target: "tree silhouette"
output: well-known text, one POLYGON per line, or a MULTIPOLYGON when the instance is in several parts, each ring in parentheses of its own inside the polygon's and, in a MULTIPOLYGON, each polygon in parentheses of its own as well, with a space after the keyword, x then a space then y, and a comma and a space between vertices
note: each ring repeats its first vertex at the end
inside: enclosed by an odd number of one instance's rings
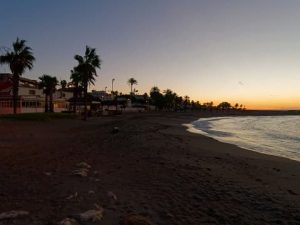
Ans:
POLYGON ((155 107, 156 110, 161 109, 163 108, 164 104, 164 98, 162 94, 160 93, 160 89, 156 86, 155 86, 151 88, 150 93, 151 102, 155 107))
POLYGON ((176 93, 169 89, 168 89, 164 91, 164 94, 165 106, 167 110, 171 110, 173 109, 174 111, 175 107, 175 102, 177 95, 176 93))
POLYGON ((91 48, 88 46, 86 46, 85 54, 84 56, 76 55, 74 56, 75 60, 77 60, 78 64, 74 69, 74 71, 79 74, 80 80, 81 84, 82 82, 84 93, 84 120, 88 119, 87 118, 87 93, 88 85, 93 84, 94 84, 95 80, 95 77, 97 77, 97 73, 96 69, 99 68, 100 70, 101 66, 101 61, 99 57, 96 53, 96 49, 95 48, 91 48))
POLYGON ((67 81, 65 80, 61 80, 60 83, 61 88, 64 89, 65 89, 67 85, 67 81))
POLYGON ((60 92, 60 96, 62 99, 63 95, 63 91, 66 87, 67 85, 67 81, 65 80, 61 80, 60 83, 61 88, 60 92))
POLYGON ((228 110, 232 108, 231 104, 227 102, 222 102, 216 107, 219 109, 224 110, 228 110))
POLYGON ((44 74, 43 76, 39 77, 40 81, 39 85, 41 89, 42 88, 45 95, 45 112, 54 112, 53 101, 53 95, 56 89, 57 84, 58 86, 58 81, 56 77, 53 77, 49 75, 44 74), (49 108, 48 105, 48 96, 49 98, 49 108))
POLYGON ((137 85, 138 83, 136 79, 134 78, 130 78, 127 82, 130 86, 131 90, 130 94, 133 95, 133 91, 132 90, 133 85, 137 85))
POLYGON ((70 78, 72 83, 73 89, 73 112, 76 113, 77 104, 78 94, 81 92, 82 88, 80 85, 81 80, 80 73, 77 72, 75 67, 71 72, 70 78))
POLYGON ((13 49, 12 51, 8 50, 7 49, 5 54, 0 56, 0 64, 9 64, 10 69, 13 75, 12 77, 13 87, 13 111, 15 115, 17 112, 18 98, 19 84, 19 80, 22 75, 26 69, 32 70, 33 66, 33 62, 35 59, 32 52, 30 47, 26 46, 26 41, 24 40, 19 40, 19 38, 17 38, 15 42, 12 45, 13 49))
POLYGON ((234 106, 235 110, 238 110, 239 106, 239 104, 237 102, 234 106))

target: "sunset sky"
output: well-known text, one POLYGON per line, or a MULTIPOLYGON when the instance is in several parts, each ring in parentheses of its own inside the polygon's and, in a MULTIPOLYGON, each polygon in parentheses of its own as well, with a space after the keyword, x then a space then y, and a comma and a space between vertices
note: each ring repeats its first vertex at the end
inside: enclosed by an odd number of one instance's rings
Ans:
MULTIPOLYGON (((26 71, 25 77, 36 79, 43 74, 55 75, 60 79, 69 80, 70 70, 77 64, 73 58, 75 54, 83 54, 86 45, 96 48, 103 62, 96 85, 90 89, 103 90, 106 85, 111 90, 111 79, 115 78, 114 88, 124 93, 129 92, 130 88, 126 82, 131 76, 137 79, 139 93, 149 92, 150 88, 155 85, 162 90, 169 88, 181 95, 186 95, 201 102, 213 101, 217 104, 220 100, 245 104, 249 108, 300 109, 300 0, 294 0, 184 0, 80 0, 53 0, 49 1, 33 0, 1 0, 0 46, 10 47, 17 36, 28 41, 28 45, 32 47, 36 60, 33 71, 26 71)), ((8 67, 0 66, 0 72, 9 72, 8 67)))

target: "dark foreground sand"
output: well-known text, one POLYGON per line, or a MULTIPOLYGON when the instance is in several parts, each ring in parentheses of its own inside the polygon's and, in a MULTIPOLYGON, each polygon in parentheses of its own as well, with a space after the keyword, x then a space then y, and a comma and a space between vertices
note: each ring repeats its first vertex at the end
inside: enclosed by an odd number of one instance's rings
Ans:
POLYGON ((264 155, 238 148, 200 135, 188 133, 181 124, 194 120, 196 116, 185 114, 134 114, 115 117, 93 118, 86 122, 78 120, 59 120, 48 122, 18 122, 0 121, 0 213, 12 210, 28 210, 30 215, 14 220, 2 220, 0 224, 16 224, 20 225, 35 224, 56 224, 64 218, 95 208, 95 203, 105 208, 102 222, 86 222, 81 224, 98 224, 109 225, 118 224, 122 216, 132 213, 141 214, 151 219, 154 224, 180 224, 184 225, 217 224, 300 224, 300 163, 286 159, 264 155), (91 165, 87 178, 71 175, 77 164, 83 161, 91 165), (120 132, 112 134, 113 126, 119 126, 120 132), (116 194, 117 200, 113 200, 112 193, 116 194))

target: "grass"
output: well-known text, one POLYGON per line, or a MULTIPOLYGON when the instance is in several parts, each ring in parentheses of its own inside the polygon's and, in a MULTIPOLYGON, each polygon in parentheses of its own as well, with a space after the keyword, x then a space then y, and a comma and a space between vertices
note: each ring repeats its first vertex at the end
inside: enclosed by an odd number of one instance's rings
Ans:
POLYGON ((0 115, 0 120, 4 120, 21 121, 48 121, 58 119, 72 119, 76 118, 76 115, 67 113, 24 113, 20 114, 16 114, 0 115))

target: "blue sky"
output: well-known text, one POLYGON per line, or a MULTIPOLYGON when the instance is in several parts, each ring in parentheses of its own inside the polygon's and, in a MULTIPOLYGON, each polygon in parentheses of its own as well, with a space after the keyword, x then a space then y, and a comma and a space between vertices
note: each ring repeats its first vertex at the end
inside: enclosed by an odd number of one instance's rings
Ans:
MULTIPOLYGON (((0 46, 9 46, 18 37, 25 39, 32 48, 37 59, 33 70, 27 72, 24 76, 35 79, 44 74, 54 75, 61 79, 69 80, 69 72, 76 63, 73 58, 75 54, 83 54, 86 45, 96 48, 103 61, 101 70, 94 89, 111 88, 111 79, 115 77, 115 88, 124 93, 130 91, 126 82, 128 78, 133 77, 138 80, 137 90, 141 93, 148 92, 152 86, 157 85, 162 90, 169 88, 181 95, 188 95, 192 98, 201 102, 210 101, 218 102, 222 100, 242 103, 251 108, 300 108, 300 39, 300 1, 292 0, 285 1, 273 0, 209 0, 205 1, 197 0, 110 0, 105 1, 97 0, 60 0, 45 1, 33 0, 9 0, 1 2, 1 26, 0 46)), ((8 68, 1 66, 0 72, 8 72, 8 68)))

